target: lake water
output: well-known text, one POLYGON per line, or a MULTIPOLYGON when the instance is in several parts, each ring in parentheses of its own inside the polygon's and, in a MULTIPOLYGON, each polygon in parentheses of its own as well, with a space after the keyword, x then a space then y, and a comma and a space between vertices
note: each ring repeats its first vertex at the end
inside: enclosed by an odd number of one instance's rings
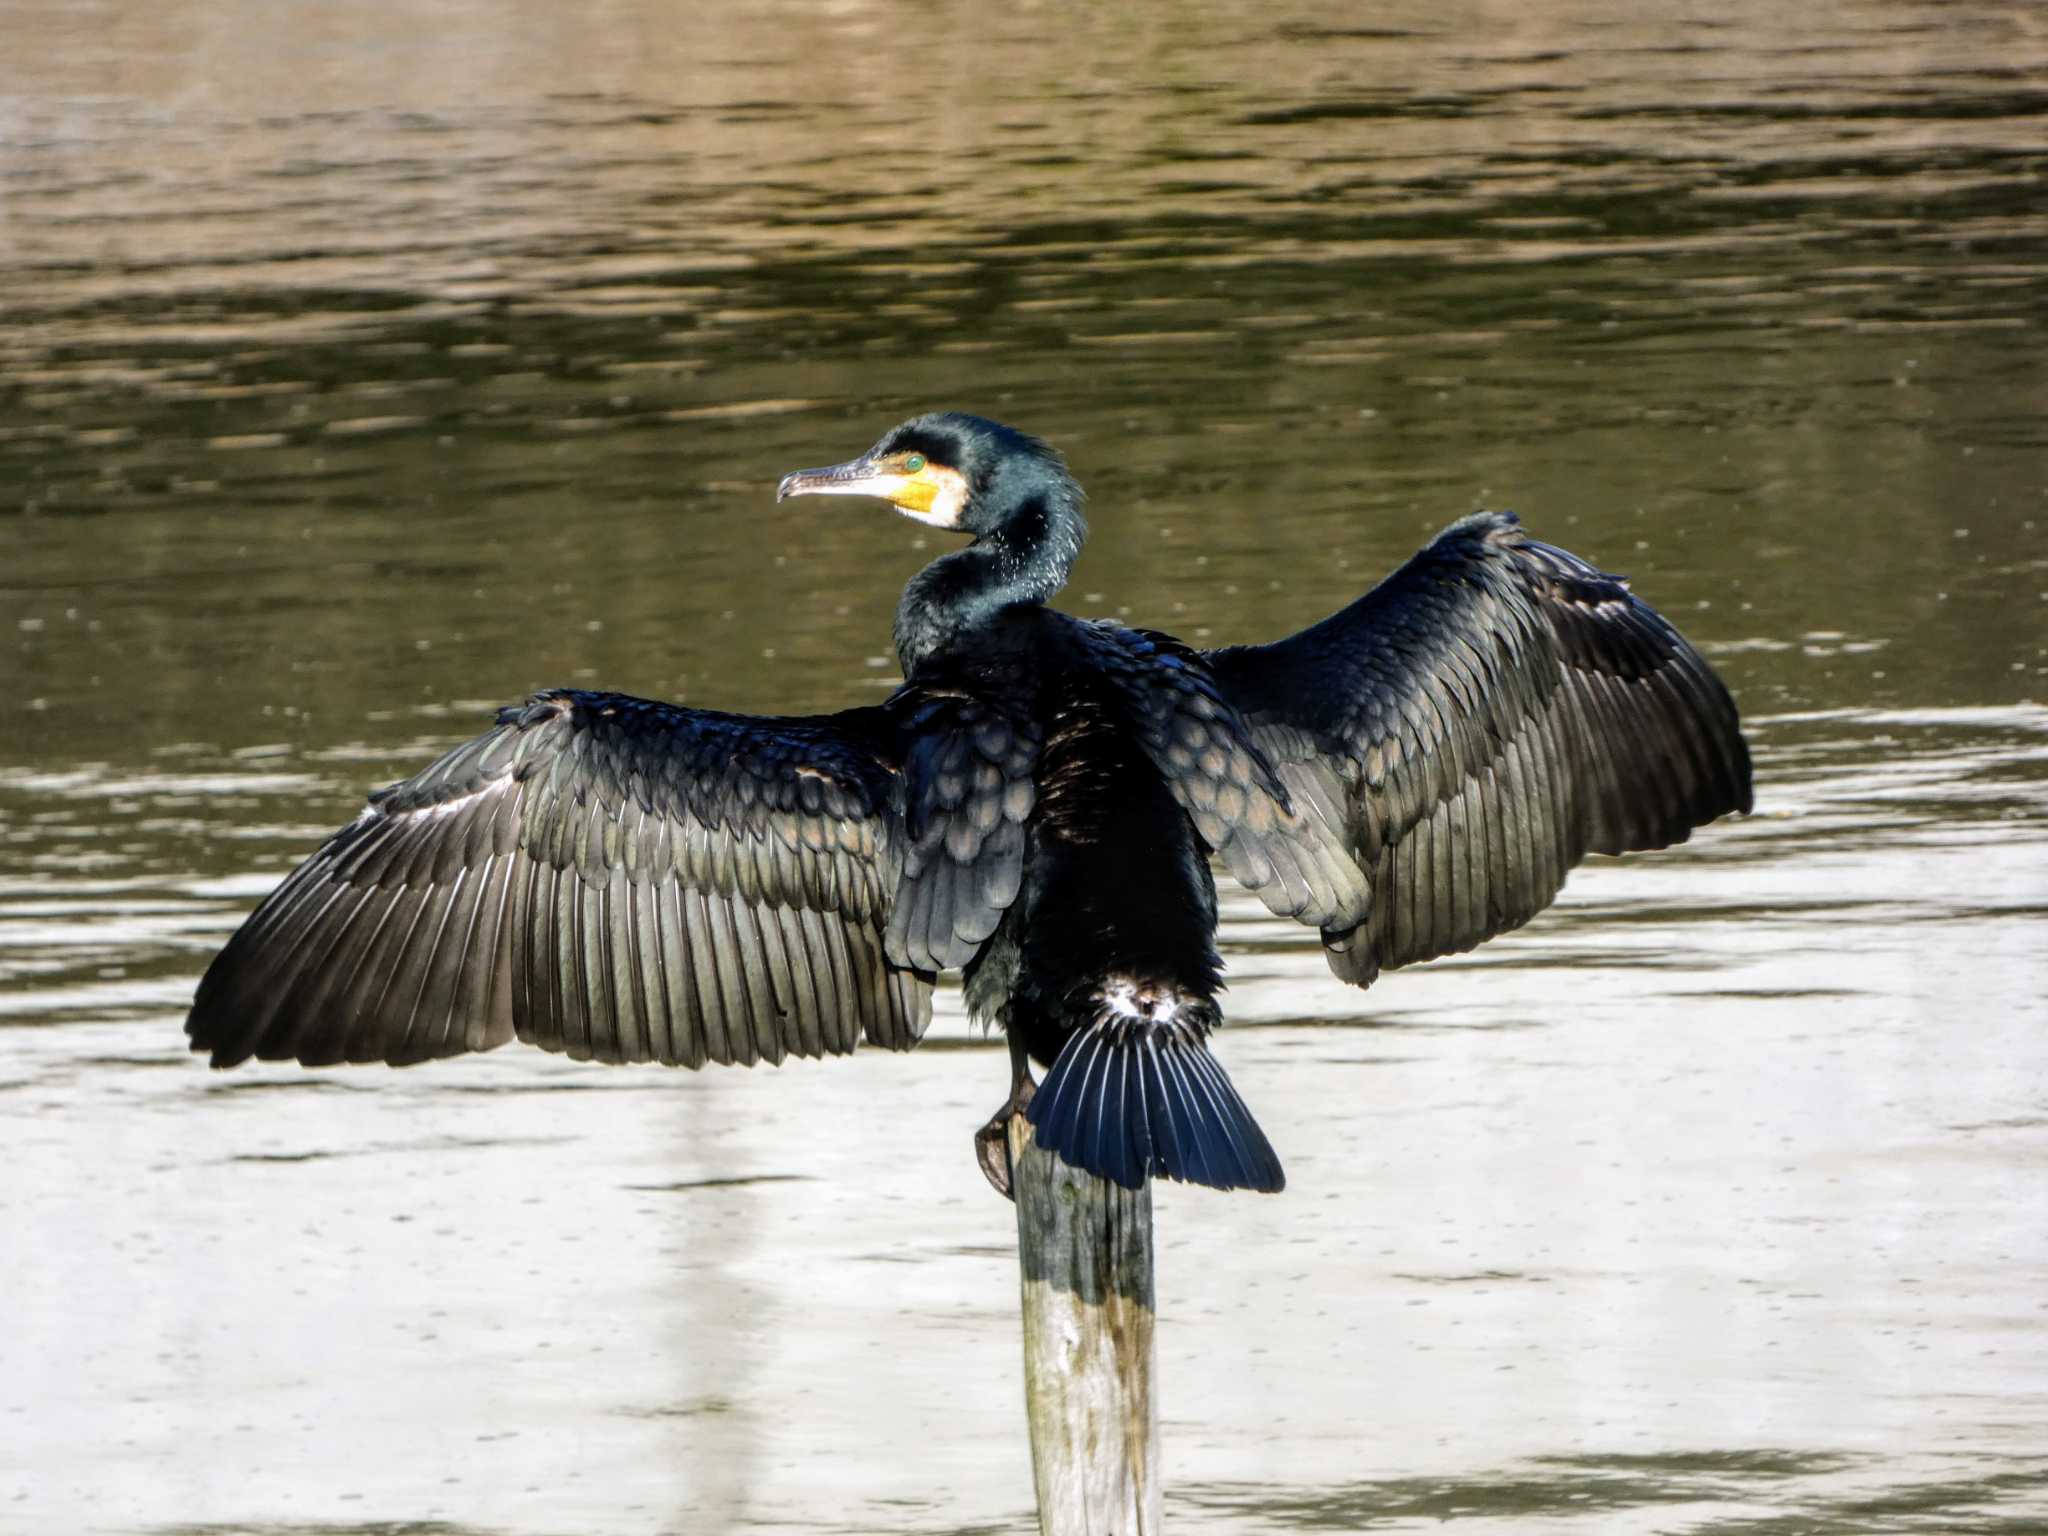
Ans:
POLYGON ((1005 1533, 1031 1530, 1011 1211, 981 1183, 968 1138, 1004 1092, 1002 1050, 969 1036, 953 991, 917 1054, 704 1075, 590 1067, 518 1050, 411 1070, 209 1072, 182 1049, 181 1012, 206 958, 282 871, 385 781, 537 686, 581 682, 757 712, 827 709, 882 697, 895 594, 940 540, 863 503, 772 500, 782 471, 847 456, 919 408, 978 409, 1051 437, 1090 487, 1095 534, 1065 601, 1216 644, 1283 634, 1351 597, 1456 514, 1492 504, 1637 582, 1724 670, 1757 748, 1757 814, 1664 855, 1594 863, 1523 933, 1355 993, 1330 981, 1312 936, 1232 901, 1224 1059, 1289 1168, 1281 1198, 1160 1191, 1160 1363, 1168 1522, 1176 1532, 2048 1532, 2048 25, 2038 7, 1981 0, 1222 6, 477 4, 21 3, 0 25, 0 1530, 165 1533, 1005 1533))

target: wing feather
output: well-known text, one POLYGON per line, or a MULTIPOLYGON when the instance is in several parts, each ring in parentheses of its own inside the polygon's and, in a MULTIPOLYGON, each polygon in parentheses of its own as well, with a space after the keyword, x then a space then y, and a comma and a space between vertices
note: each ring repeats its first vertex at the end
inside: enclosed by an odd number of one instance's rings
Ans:
POLYGON ((719 985, 719 957, 716 937, 711 928, 711 910, 704 893, 693 888, 682 892, 682 919, 690 961, 690 983, 696 992, 696 1007, 705 1037, 705 1057, 727 1067, 737 1061, 725 1019, 725 989, 719 985))
POLYGON ((1353 859, 1318 825, 1315 806, 1295 804, 1297 780, 1283 774, 1202 656, 1168 636, 1107 623, 1075 625, 1074 640, 1088 649, 1091 669, 1117 687, 1136 737, 1201 836, 1239 881, 1259 894, 1275 912, 1321 927, 1348 927, 1364 917, 1368 894, 1364 876, 1353 859))
MULTIPOLYGON (((758 719, 677 708, 615 695, 560 691, 538 695, 412 778, 374 793, 366 810, 291 874, 235 934, 202 979, 187 1026, 193 1045, 224 1066, 249 1058, 411 1062, 520 1039, 577 1057, 693 1066, 847 1052, 861 1036, 899 1050, 915 1043, 929 1019, 931 974, 885 958, 883 941, 906 858, 899 716, 877 708, 803 719, 758 719)), ((1007 829, 1011 776, 981 771, 968 753, 960 817, 934 821, 948 867, 947 905, 980 907, 1015 890, 1015 875, 953 856, 1007 829)), ((1022 837, 995 846, 1021 857, 1022 837)))
POLYGON ((965 965, 990 936, 1021 889, 1026 843, 1024 828, 1037 802, 1035 776, 1041 736, 1028 699, 933 682, 905 688, 889 705, 908 744, 903 775, 907 825, 902 880, 886 930, 886 953, 898 965, 926 971, 965 965))
MULTIPOLYGON (((1615 853, 1682 842, 1696 826, 1751 805, 1750 761, 1733 701, 1706 661, 1620 580, 1559 549, 1528 538, 1511 514, 1480 514, 1457 523, 1371 593, 1326 621, 1271 645, 1205 653, 1219 693, 1234 707, 1307 818, 1311 899, 1325 899, 1346 861, 1363 871, 1370 897, 1349 920, 1323 924, 1333 970, 1363 986, 1383 969, 1465 949, 1528 920, 1554 899, 1568 872, 1590 852, 1615 853), (1321 779, 1333 810, 1320 812, 1307 792, 1321 779)), ((1304 915, 1283 863, 1268 870, 1255 861, 1228 861, 1234 873, 1282 915, 1304 915)))

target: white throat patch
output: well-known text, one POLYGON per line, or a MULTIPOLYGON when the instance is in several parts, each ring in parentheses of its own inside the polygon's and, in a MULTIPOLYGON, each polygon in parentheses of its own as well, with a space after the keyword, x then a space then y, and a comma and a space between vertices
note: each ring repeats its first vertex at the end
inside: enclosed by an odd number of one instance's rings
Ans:
POLYGON ((930 465, 923 472, 924 476, 937 487, 937 494, 928 510, 922 512, 899 506, 904 515, 931 526, 947 529, 959 529, 969 493, 968 483, 958 471, 944 466, 930 465))

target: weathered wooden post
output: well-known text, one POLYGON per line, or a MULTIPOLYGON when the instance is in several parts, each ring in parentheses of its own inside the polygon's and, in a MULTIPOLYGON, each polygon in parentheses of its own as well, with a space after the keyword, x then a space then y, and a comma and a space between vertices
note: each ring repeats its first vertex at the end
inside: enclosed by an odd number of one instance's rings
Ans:
POLYGON ((1134 1192, 1072 1167, 1036 1144, 1030 1124, 1018 1114, 1009 1121, 1008 1138, 1019 1235, 1026 1398, 1041 1536, 1154 1536, 1160 1529, 1161 1489, 1158 1473, 1158 1410, 1153 1386, 1155 1301, 1150 1182, 1134 1192))

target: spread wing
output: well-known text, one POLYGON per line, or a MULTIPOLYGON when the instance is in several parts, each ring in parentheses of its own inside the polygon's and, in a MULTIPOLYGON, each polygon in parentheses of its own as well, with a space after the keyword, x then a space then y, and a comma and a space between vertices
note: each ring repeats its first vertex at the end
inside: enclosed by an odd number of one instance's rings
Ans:
MULTIPOLYGON (((1529 539, 1511 514, 1489 512, 1460 520, 1365 597, 1319 624, 1274 644, 1208 653, 1220 690, 1243 712, 1290 794, 1340 803, 1346 847, 1371 883, 1370 913, 1349 930, 1324 925, 1333 971, 1363 986, 1383 969, 1467 949, 1536 915, 1588 851, 1614 854, 1682 842, 1694 827, 1751 805, 1751 765, 1732 699, 1702 656, 1622 582, 1563 550, 1529 539)), ((1288 907, 1261 891, 1277 913, 1288 907)))
POLYGON ((889 962, 882 941, 903 855, 892 727, 879 709, 803 719, 759 719, 684 709, 616 695, 557 690, 501 713, 495 728, 382 792, 264 901, 208 968, 186 1026, 193 1045, 222 1067, 250 1058, 408 1063, 522 1040, 577 1057, 694 1066, 849 1052, 858 1034, 893 1049, 913 1046, 930 1018, 930 974, 889 962))

